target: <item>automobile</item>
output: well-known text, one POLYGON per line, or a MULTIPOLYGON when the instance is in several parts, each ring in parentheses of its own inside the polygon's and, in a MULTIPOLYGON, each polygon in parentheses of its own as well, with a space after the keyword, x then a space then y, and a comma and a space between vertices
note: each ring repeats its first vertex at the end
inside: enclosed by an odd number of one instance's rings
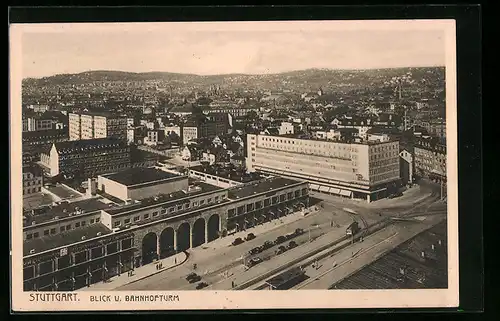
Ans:
POLYGON ((258 247, 254 248, 249 251, 250 256, 251 255, 257 254, 261 252, 261 249, 258 247))
POLYGON ((256 237, 253 233, 249 233, 246 237, 245 240, 249 241, 250 240, 255 239, 256 237))
POLYGON ((258 257, 250 259, 247 263, 247 266, 250 267, 254 266, 264 261, 260 258, 258 257))
POLYGON ((190 281, 189 280, 198 276, 196 273, 193 272, 191 273, 186 276, 186 280, 190 281))
POLYGON ((197 275, 194 276, 187 281, 190 283, 195 283, 201 280, 201 276, 197 275))
POLYGON ((296 242, 294 241, 290 241, 288 245, 289 250, 290 249, 294 248, 298 246, 296 242))
POLYGON ((236 238, 232 243, 232 245, 236 246, 237 245, 244 243, 244 240, 241 238, 236 238))
POLYGON ((262 248, 263 250, 271 248, 274 244, 274 243, 270 241, 266 241, 262 246, 262 248))
POLYGON ((287 251, 286 247, 284 246, 280 246, 276 252, 277 255, 281 254, 287 251))
POLYGON ((304 230, 300 228, 298 228, 295 230, 295 234, 298 235, 300 235, 304 233, 304 230))
POLYGON ((201 282, 197 284, 196 287, 197 290, 204 288, 208 286, 208 283, 204 282, 201 282))
POLYGON ((286 237, 282 236, 278 236, 275 241, 275 244, 279 244, 284 242, 286 241, 286 237))

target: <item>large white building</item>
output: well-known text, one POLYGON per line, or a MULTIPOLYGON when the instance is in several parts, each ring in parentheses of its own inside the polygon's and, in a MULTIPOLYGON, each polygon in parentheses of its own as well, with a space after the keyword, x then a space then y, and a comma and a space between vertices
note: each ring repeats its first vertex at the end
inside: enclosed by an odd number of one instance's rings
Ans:
POLYGON ((248 170, 305 180, 309 181, 312 190, 354 198, 363 198, 370 202, 387 196, 395 186, 399 185, 400 181, 399 156, 399 141, 366 141, 362 143, 352 143, 315 139, 301 139, 290 136, 280 136, 258 135, 248 134, 247 139, 247 166, 248 170))
POLYGON ((92 112, 90 113, 71 113, 68 115, 69 125, 69 136, 70 140, 84 140, 102 138, 114 138, 126 141, 128 136, 127 134, 128 122, 127 117, 123 117, 107 113, 98 113, 92 112))

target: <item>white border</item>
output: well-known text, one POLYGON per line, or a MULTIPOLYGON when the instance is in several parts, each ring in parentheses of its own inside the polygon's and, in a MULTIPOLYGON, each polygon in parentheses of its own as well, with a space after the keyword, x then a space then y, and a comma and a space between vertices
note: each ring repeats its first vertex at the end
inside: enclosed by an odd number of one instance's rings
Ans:
MULTIPOLYGON (((455 20, 379 20, 377 21, 321 21, 239 22, 167 23, 172 32, 178 29, 197 31, 212 29, 238 31, 244 30, 269 31, 269 29, 286 31, 310 29, 319 30, 357 30, 361 29, 378 30, 444 30, 446 39, 446 100, 448 203, 448 244, 449 288, 440 290, 334 290, 258 291, 258 296, 252 291, 188 291, 140 292, 135 294, 179 294, 180 301, 165 303, 132 303, 123 301, 110 303, 90 303, 89 296, 98 294, 125 295, 135 292, 77 292, 80 302, 31 302, 29 292, 23 292, 22 267, 22 210, 21 101, 22 55, 21 39, 23 32, 63 32, 69 29, 85 31, 89 29, 89 23, 65 24, 19 24, 10 26, 10 88, 11 100, 10 107, 11 175, 10 179, 11 197, 11 213, 12 303, 12 311, 62 311, 111 310, 168 310, 231 309, 364 308, 457 307, 459 302, 458 281, 458 189, 457 138, 456 58, 455 20)), ((121 25, 121 32, 128 31, 133 32, 135 26, 142 25, 151 30, 164 27, 164 23, 126 23, 121 25)), ((105 32, 118 24, 98 23, 91 26, 105 32)))

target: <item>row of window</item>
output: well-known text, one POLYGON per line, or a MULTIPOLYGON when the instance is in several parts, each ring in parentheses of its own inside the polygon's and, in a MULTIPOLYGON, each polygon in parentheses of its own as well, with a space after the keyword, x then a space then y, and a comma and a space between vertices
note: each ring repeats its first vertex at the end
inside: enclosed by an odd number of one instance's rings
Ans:
MULTIPOLYGON (((213 204, 225 199, 225 195, 220 196, 216 195, 207 199, 202 199, 198 201, 194 201, 190 204, 191 203, 180 204, 176 206, 172 206, 167 209, 165 208, 159 209, 150 213, 146 213, 141 215, 137 215, 133 217, 125 218, 123 221, 123 225, 127 225, 132 223, 137 223, 143 220, 148 220, 152 218, 156 218, 162 215, 174 213, 192 208, 194 208, 210 204, 213 204)), ((113 222, 113 226, 114 228, 122 226, 122 220, 118 220, 113 222)))
POLYGON ((396 151, 392 151, 387 153, 381 154, 374 154, 370 155, 370 160, 380 159, 383 158, 394 157, 398 156, 398 152, 396 151))
POLYGON ((391 165, 399 164, 399 159, 397 158, 393 159, 385 160, 372 162, 370 163, 370 167, 377 167, 391 165))
POLYGON ((38 185, 42 183, 42 179, 38 179, 30 181, 25 181, 24 184, 25 187, 38 185))
MULTIPOLYGON (((305 141, 297 140, 299 141, 284 139, 270 138, 266 137, 262 137, 262 141, 270 142, 268 143, 263 143, 262 145, 271 146, 269 143, 283 143, 287 144, 298 145, 304 147, 309 147, 325 149, 335 149, 354 152, 358 152, 358 147, 342 144, 323 143, 312 141, 305 141)), ((273 147, 277 146, 283 148, 285 147, 273 144, 272 144, 273 147)))
POLYGON ((350 158, 330 157, 320 157, 313 155, 302 155, 298 158, 297 155, 291 154, 287 155, 282 153, 268 152, 264 151, 260 152, 259 150, 259 158, 268 159, 274 161, 281 161, 287 163, 301 164, 322 162, 327 163, 332 163, 337 165, 350 167, 354 165, 350 158))
POLYGON ((374 152, 383 152, 391 150, 393 150, 397 149, 397 145, 396 144, 393 144, 389 145, 385 145, 374 147, 373 147, 371 151, 374 152))
MULTIPOLYGON (((43 236, 48 236, 53 235, 74 229, 81 228, 79 227, 84 227, 87 225, 87 221, 81 221, 79 222, 75 222, 73 227, 73 224, 69 224, 61 226, 60 225, 59 231, 55 228, 53 228, 47 229, 43 231, 43 236)), ((39 238, 40 236, 39 232, 36 232, 32 233, 27 233, 26 235, 26 239, 29 240, 39 238)), ((89 223, 94 224, 100 222, 100 218, 98 217, 94 219, 90 219, 89 223)))
POLYGON ((39 192, 41 191, 41 187, 35 187, 33 188, 24 188, 23 190, 23 194, 30 194, 34 193, 39 192))
POLYGON ((303 196, 308 195, 308 191, 305 187, 301 190, 297 190, 293 192, 290 192, 267 198, 263 201, 259 201, 245 205, 242 205, 236 208, 232 208, 228 209, 228 218, 247 213, 274 205, 303 196))
POLYGON ((372 175, 376 176, 377 174, 390 172, 393 173, 397 171, 399 171, 399 165, 393 165, 389 166, 386 166, 382 168, 372 169, 370 171, 370 175, 372 175))
POLYGON ((389 179, 394 179, 399 178, 399 171, 395 171, 395 172, 379 175, 375 175, 370 177, 370 181, 373 182, 378 182, 383 181, 389 179))

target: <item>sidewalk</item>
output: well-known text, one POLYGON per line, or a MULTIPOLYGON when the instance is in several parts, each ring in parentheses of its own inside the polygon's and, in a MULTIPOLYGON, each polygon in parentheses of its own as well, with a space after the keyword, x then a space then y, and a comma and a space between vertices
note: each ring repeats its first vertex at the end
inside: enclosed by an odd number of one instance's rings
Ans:
POLYGON ((78 290, 79 291, 103 291, 112 290, 125 285, 132 283, 150 276, 164 271, 175 267, 181 265, 186 262, 188 258, 185 253, 182 252, 175 255, 140 267, 135 269, 132 276, 128 276, 128 272, 125 272, 112 278, 107 282, 101 282, 90 285, 90 287, 86 287, 78 290), (163 263, 163 267, 160 271, 156 269, 156 263, 163 263))
MULTIPOLYGON (((222 238, 217 239, 209 243, 203 245, 197 248, 191 249, 190 248, 190 252, 194 254, 203 253, 203 250, 212 249, 216 249, 230 246, 236 238, 240 238, 244 239, 250 233, 252 233, 258 237, 261 234, 266 233, 275 229, 297 221, 304 218, 303 213, 300 211, 293 213, 253 227, 247 229, 222 238)), ((306 216, 312 216, 319 212, 318 210, 315 210, 315 205, 306 209, 310 212, 306 216)))

